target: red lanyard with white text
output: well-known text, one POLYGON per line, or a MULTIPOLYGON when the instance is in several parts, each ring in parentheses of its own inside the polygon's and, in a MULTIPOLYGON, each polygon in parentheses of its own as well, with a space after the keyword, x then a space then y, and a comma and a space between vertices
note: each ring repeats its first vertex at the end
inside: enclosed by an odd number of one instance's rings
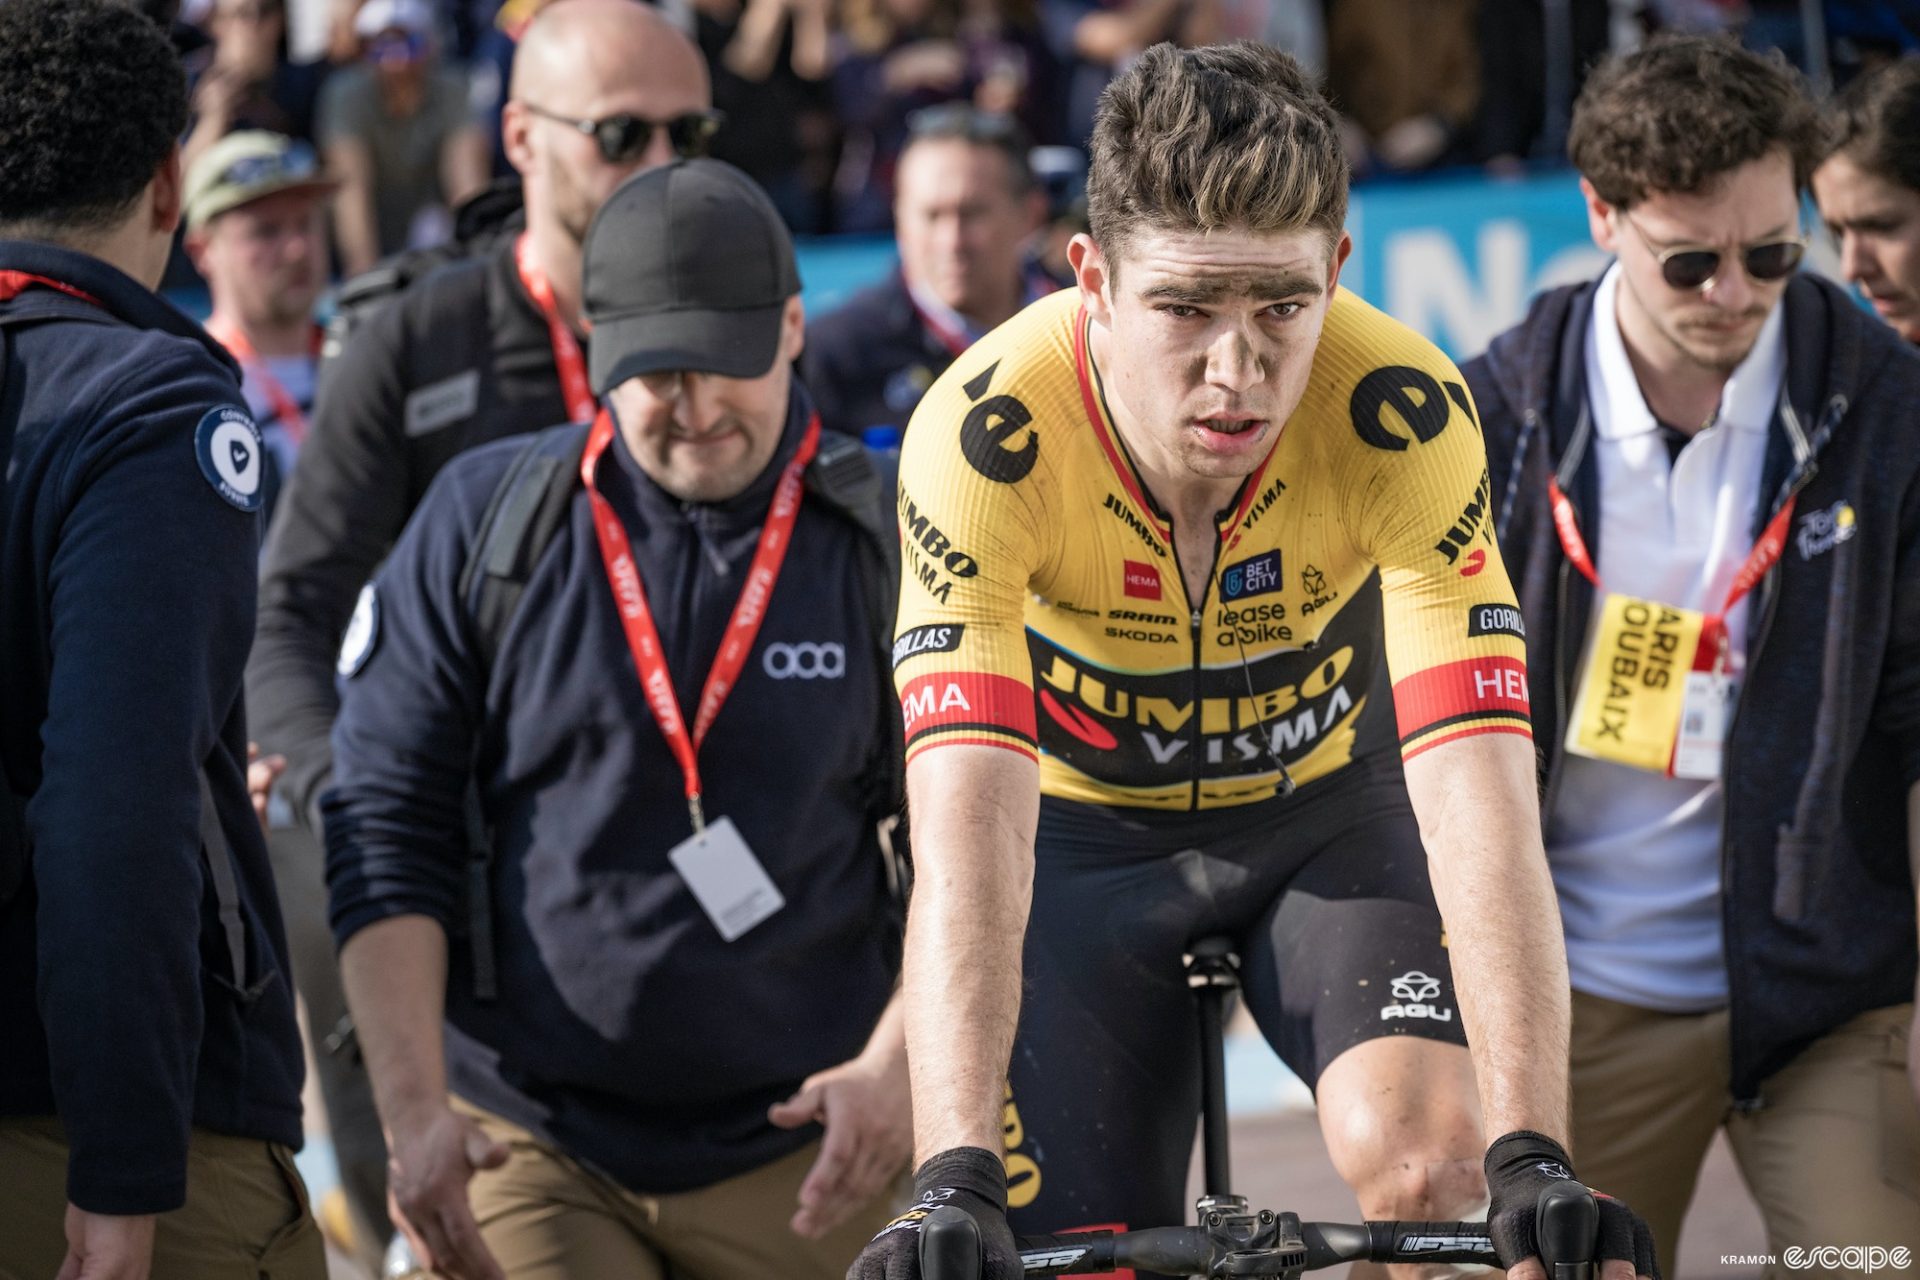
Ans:
MULTIPOLYGON (((224 324, 216 327, 210 322, 206 327, 211 335, 224 346, 245 371, 253 376, 272 405, 276 420, 296 447, 304 441, 306 426, 304 412, 279 379, 273 375, 242 332, 235 326, 224 324)), ((317 328, 314 333, 314 355, 318 354, 320 334, 317 328)))
MULTIPOLYGON (((1693 669, 1721 671, 1725 668, 1729 641, 1724 619, 1761 580, 1782 555, 1796 500, 1791 497, 1767 524, 1731 583, 1726 601, 1718 611, 1705 616, 1693 669)), ((1556 477, 1549 476, 1548 487, 1553 519, 1562 548, 1569 560, 1598 591, 1605 591, 1579 527, 1577 515, 1570 500, 1559 485, 1556 477)))
POLYGON ((596 403, 591 391, 584 356, 574 335, 560 318, 551 282, 533 260, 529 236, 524 232, 516 242, 516 264, 524 287, 546 319, 567 412, 571 421, 585 422, 594 418, 596 403))
POLYGON ((0 301, 11 300, 29 288, 37 286, 49 288, 98 307, 103 306, 98 299, 74 286, 52 278, 32 273, 12 270, 0 270, 0 301))
POLYGON ((744 585, 703 688, 691 732, 683 716, 625 528, 596 485, 597 465, 614 438, 611 414, 603 408, 594 421, 581 462, 581 474, 590 499, 601 554, 645 696, 683 771, 690 816, 696 833, 705 829, 701 781, 697 760, 698 749, 737 680, 760 629, 792 539, 802 499, 805 470, 817 451, 821 427, 817 415, 809 424, 798 449, 780 476, 744 585))

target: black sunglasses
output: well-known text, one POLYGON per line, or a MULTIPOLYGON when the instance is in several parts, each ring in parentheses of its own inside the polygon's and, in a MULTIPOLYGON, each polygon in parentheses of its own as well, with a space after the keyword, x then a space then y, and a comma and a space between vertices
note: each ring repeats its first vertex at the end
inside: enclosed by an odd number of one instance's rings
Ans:
POLYGON ((725 120, 724 113, 714 110, 688 112, 661 122, 626 113, 615 114, 598 120, 569 117, 523 101, 522 106, 531 114, 567 125, 595 139, 604 158, 611 164, 626 163, 638 157, 650 143, 656 130, 664 127, 676 155, 686 160, 705 156, 711 141, 725 120))
MULTIPOLYGON (((1623 212, 1622 216, 1649 251, 1656 255, 1664 281, 1678 291, 1703 291, 1718 277, 1725 253, 1715 248, 1684 246, 1663 249, 1652 242, 1630 216, 1623 212)), ((1805 236, 1744 246, 1737 255, 1742 268, 1751 280, 1761 283, 1776 282, 1792 274, 1802 262, 1807 245, 1805 236)))

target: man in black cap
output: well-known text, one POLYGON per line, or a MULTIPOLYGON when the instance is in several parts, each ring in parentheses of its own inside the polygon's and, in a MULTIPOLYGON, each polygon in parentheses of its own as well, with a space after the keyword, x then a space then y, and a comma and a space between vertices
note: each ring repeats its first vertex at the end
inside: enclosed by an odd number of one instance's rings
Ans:
POLYGON ((633 177, 609 198, 586 237, 584 283, 592 389, 606 405, 594 420, 480 448, 450 463, 365 595, 343 652, 334 788, 323 797, 333 918, 349 998, 392 1146, 394 1199, 420 1259, 448 1277, 678 1276, 708 1280, 763 1274, 836 1280, 891 1210, 888 1194, 911 1145, 901 1012, 892 999, 899 934, 874 822, 894 806, 898 729, 887 694, 893 516, 860 447, 821 428, 790 368, 804 338, 792 244, 767 196, 730 165, 693 159, 633 177))

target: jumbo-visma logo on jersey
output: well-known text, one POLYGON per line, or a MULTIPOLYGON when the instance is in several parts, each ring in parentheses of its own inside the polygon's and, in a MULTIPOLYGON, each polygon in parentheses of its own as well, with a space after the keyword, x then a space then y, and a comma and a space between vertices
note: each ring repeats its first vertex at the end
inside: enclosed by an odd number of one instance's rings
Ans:
MULTIPOLYGON (((1102 785, 1130 790, 1241 778, 1271 780, 1276 756, 1291 767, 1330 742, 1351 741, 1350 733, 1377 665, 1377 612, 1373 612, 1376 624, 1371 632, 1359 618, 1336 617, 1312 648, 1220 659, 1213 654, 1205 664, 1155 672, 1118 671, 1088 663, 1036 631, 1027 632, 1033 668, 1037 734, 1042 752, 1102 785)), ((1340 749, 1328 768, 1348 762, 1351 753, 1340 749)), ((1187 796, 1169 796, 1167 801, 1185 803, 1187 796)))

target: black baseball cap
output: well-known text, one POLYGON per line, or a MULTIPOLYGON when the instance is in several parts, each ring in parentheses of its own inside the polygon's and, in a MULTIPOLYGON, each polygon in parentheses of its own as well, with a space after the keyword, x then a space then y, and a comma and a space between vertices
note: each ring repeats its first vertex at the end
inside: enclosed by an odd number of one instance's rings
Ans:
POLYGON ((637 375, 685 370, 748 379, 766 374, 776 359, 785 303, 801 289, 793 245, 782 219, 764 191, 741 170, 715 159, 681 160, 640 173, 622 183, 604 203, 591 224, 584 244, 584 311, 590 326, 590 379, 596 396, 637 375))

